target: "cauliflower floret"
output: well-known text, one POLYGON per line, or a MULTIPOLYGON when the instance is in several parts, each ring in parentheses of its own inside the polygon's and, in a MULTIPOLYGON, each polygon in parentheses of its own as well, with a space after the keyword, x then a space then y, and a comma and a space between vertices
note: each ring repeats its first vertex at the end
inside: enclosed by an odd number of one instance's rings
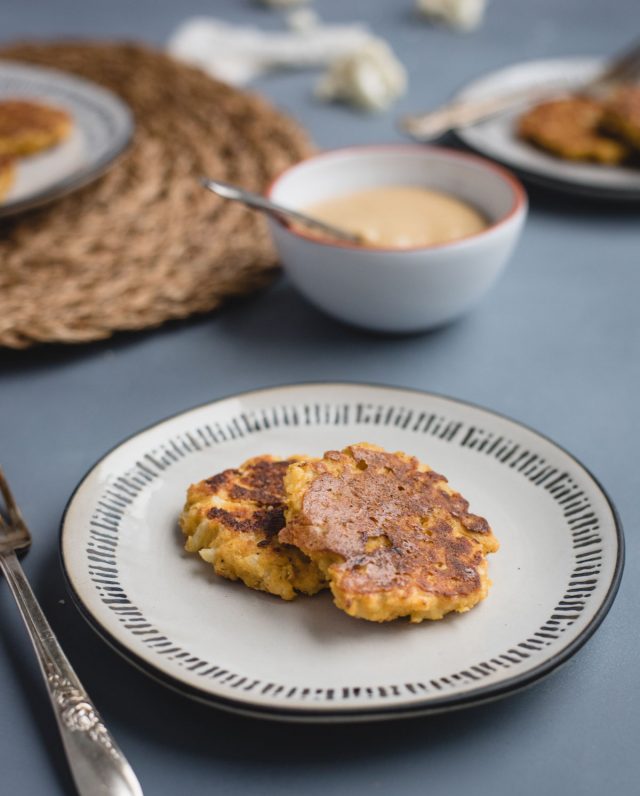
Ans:
POLYGON ((469 31, 478 27, 482 21, 486 7, 486 0, 417 0, 416 5, 417 9, 430 20, 443 23, 460 30, 469 31))
POLYGON ((406 70, 386 43, 379 39, 373 39, 356 51, 335 60, 316 85, 316 94, 319 98, 330 101, 338 100, 362 109, 379 111, 385 109, 406 91, 407 83, 406 70))

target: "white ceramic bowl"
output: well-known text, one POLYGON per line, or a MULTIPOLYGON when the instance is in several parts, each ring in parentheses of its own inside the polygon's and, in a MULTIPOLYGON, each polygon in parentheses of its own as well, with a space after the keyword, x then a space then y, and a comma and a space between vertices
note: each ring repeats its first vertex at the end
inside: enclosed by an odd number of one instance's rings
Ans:
POLYGON ((286 170, 270 187, 267 194, 271 200, 298 210, 333 196, 381 185, 402 185, 421 186, 445 191, 473 205, 489 219, 490 227, 477 234, 447 244, 408 249, 378 249, 328 242, 291 228, 276 220, 269 220, 270 229, 282 263, 294 283, 309 300, 331 315, 349 323, 379 331, 406 332, 433 328, 463 314, 480 300, 504 268, 519 236, 527 211, 526 193, 519 181, 506 170, 482 158, 453 150, 419 145, 394 145, 339 149, 310 158, 286 170))

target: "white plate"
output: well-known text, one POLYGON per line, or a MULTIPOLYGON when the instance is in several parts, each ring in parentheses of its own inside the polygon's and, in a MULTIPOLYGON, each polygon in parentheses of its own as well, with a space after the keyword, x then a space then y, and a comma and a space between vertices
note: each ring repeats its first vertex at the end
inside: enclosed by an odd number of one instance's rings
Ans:
MULTIPOLYGON (((640 200, 640 169, 566 161, 543 152, 517 137, 515 130, 516 122, 523 109, 519 108, 471 127, 457 130, 456 134, 465 143, 477 151, 511 167, 530 179, 558 189, 603 198, 640 200)), ((597 58, 574 57, 520 63, 482 77, 469 84, 456 96, 456 100, 481 99, 562 80, 568 86, 577 85, 595 75, 605 61, 597 58)))
POLYGON ((0 101, 8 99, 26 99, 57 106, 70 113, 73 119, 73 129, 69 138, 54 147, 39 154, 18 158, 15 183, 0 205, 0 217, 10 215, 42 204, 87 184, 104 173, 129 142, 134 129, 133 118, 127 105, 112 93, 94 83, 66 73, 16 62, 0 60, 0 101))
POLYGON ((113 449, 85 477, 70 500, 62 523, 61 548, 63 567, 74 598, 91 625, 125 657, 166 684, 209 703, 245 713, 283 719, 345 721, 434 712, 495 698, 530 684, 569 658, 597 628, 613 601, 622 571, 623 535, 609 500, 586 469, 551 441, 513 421, 456 400, 410 390, 354 384, 331 383, 290 386, 250 392, 192 409, 146 429, 113 449), (487 599, 468 613, 416 625, 401 621, 379 625, 351 618, 334 608, 327 593, 290 602, 220 579, 196 556, 184 554, 177 519, 189 484, 258 454, 321 453, 359 440, 413 453, 442 473, 470 500, 471 510, 488 518, 502 546, 489 560, 494 584, 487 599))

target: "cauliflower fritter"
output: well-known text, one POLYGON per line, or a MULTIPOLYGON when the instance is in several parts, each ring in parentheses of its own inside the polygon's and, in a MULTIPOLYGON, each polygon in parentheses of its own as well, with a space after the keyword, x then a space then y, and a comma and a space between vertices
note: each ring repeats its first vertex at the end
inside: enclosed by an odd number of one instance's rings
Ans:
POLYGON ((72 118, 66 111, 37 102, 16 99, 0 101, 0 154, 18 156, 31 155, 54 146, 69 136, 72 128, 72 118))
POLYGON ((640 150, 640 85, 625 85, 618 88, 606 103, 603 121, 603 128, 608 131, 618 136, 636 150, 640 150))
POLYGON ((240 580, 251 588, 275 594, 286 600, 294 599, 298 592, 313 594, 326 586, 325 579, 316 566, 302 552, 278 540, 277 534, 284 524, 284 476, 289 465, 299 459, 278 460, 271 456, 260 456, 248 460, 237 469, 229 469, 189 487, 185 506, 179 521, 186 538, 185 549, 190 552, 198 552, 203 559, 212 564, 217 574, 231 580, 240 580))
POLYGON ((347 447, 342 452, 328 451, 322 459, 311 459, 292 464, 285 477, 287 524, 279 534, 281 542, 296 545, 315 562, 327 578, 337 606, 352 616, 378 622, 408 616, 411 622, 441 618, 450 611, 465 612, 486 597, 490 583, 487 574, 486 554, 498 550, 498 542, 485 519, 468 513, 468 502, 450 487, 445 478, 406 454, 387 452, 376 446, 362 443, 347 447))
POLYGON ((0 202, 3 200, 13 185, 15 178, 15 163, 12 157, 0 154, 0 202))
POLYGON ((625 143, 606 136, 601 130, 605 114, 605 103, 586 97, 575 96, 542 102, 523 114, 519 120, 517 130, 520 137, 564 159, 596 162, 611 165, 617 165, 627 158, 631 152, 625 143))

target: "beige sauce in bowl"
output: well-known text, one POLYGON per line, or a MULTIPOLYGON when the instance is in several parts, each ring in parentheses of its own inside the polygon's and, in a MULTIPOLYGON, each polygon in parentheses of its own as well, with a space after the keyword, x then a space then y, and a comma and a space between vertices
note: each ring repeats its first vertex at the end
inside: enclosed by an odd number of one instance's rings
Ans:
POLYGON ((360 235, 365 245, 383 248, 409 248, 435 245, 457 240, 479 232, 487 228, 488 222, 474 207, 444 192, 414 186, 381 186, 338 196, 306 206, 302 210, 311 216, 343 229, 360 235))

